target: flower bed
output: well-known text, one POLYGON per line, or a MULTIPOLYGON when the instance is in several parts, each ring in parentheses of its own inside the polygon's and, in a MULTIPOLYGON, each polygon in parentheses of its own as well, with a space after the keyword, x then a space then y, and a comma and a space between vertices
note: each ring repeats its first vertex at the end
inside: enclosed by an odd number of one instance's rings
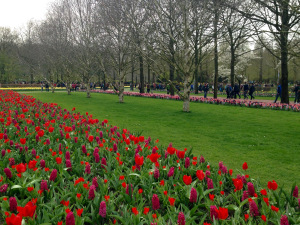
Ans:
MULTIPOLYGON (((191 96, 190 99, 191 102, 196 102, 212 104, 217 104, 228 105, 241 106, 255 108, 262 108, 269 109, 282 110, 289 111, 300 112, 300 104, 292 104, 270 103, 260 102, 256 101, 231 99, 222 99, 206 98, 198 96, 191 96)), ((148 93, 128 92, 124 92, 124 95, 129 96, 141 97, 154 98, 160 99, 175 100, 181 100, 179 96, 177 95, 172 96, 167 94, 148 93)), ((97 93, 115 94, 115 92, 109 90, 105 91, 101 90, 92 90, 92 92, 97 93)))
POLYGON ((0 212, 7 224, 48 224, 68 225, 81 224, 223 224, 300 224, 299 211, 298 187, 294 186, 289 194, 279 187, 274 180, 263 186, 247 175, 247 163, 241 165, 242 172, 233 171, 220 162, 218 166, 211 165, 201 156, 193 156, 188 149, 180 150, 170 145, 166 147, 157 146, 159 141, 134 134, 127 130, 109 125, 107 120, 100 121, 88 113, 82 115, 74 109, 70 112, 54 103, 43 103, 31 97, 13 92, 0 91, 0 142, 2 146, 0 166, 0 212))

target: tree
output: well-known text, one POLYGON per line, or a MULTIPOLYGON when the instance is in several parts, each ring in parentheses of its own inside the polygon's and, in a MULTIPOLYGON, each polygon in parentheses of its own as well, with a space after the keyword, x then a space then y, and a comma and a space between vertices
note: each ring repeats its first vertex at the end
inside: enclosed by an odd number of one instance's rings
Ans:
MULTIPOLYGON (((248 52, 241 52, 241 47, 247 43, 253 34, 251 27, 251 23, 250 19, 246 17, 242 17, 238 12, 229 7, 224 10, 221 17, 222 21, 227 32, 223 36, 225 40, 228 44, 230 49, 230 78, 231 86, 233 87, 235 83, 235 67, 238 59, 242 54, 246 54, 248 52), (239 54, 236 53, 239 48, 239 54)), ((233 0, 232 3, 239 7, 241 0, 233 0)))
MULTIPOLYGON (((256 28, 257 33, 261 33, 268 34, 276 41, 280 49, 280 57, 279 57, 281 64, 281 75, 282 95, 281 102, 289 104, 288 76, 288 62, 289 50, 291 47, 292 41, 292 36, 295 36, 298 32, 300 19, 298 10, 300 4, 300 0, 252 0, 246 1, 243 5, 243 9, 239 9, 235 4, 231 2, 230 6, 244 16, 250 19, 254 22, 260 22, 266 25, 262 29, 256 28)), ((277 57, 272 50, 267 48, 273 55, 277 57)))
POLYGON ((101 17, 98 22, 102 29, 102 34, 103 40, 106 44, 109 57, 108 63, 112 67, 113 71, 112 71, 116 78, 113 83, 115 91, 117 91, 119 98, 119 102, 122 103, 124 102, 124 84, 126 75, 129 74, 130 70, 132 67, 131 59, 132 61, 131 52, 132 48, 131 41, 131 32, 127 15, 128 9, 131 7, 130 3, 125 0, 103 0, 97 4, 101 17))
POLYGON ((18 48, 17 44, 19 38, 17 34, 13 32, 8 28, 0 27, 0 82, 3 83, 15 81, 16 76, 20 73, 20 64, 18 58, 18 48))
MULTIPOLYGON (((193 12, 192 7, 193 5, 191 1, 185 0, 180 1, 174 0, 161 1, 157 0, 154 3, 152 18, 157 26, 157 33, 155 47, 154 51, 159 58, 167 63, 174 68, 183 84, 183 94, 177 89, 177 93, 183 101, 183 112, 190 112, 189 104, 190 98, 190 87, 193 81, 195 68, 195 56, 193 42, 193 34, 195 31, 195 27, 192 19, 194 18, 190 16, 193 12), (171 22, 175 29, 171 29, 170 22, 171 22), (168 8, 172 6, 172 9, 168 8), (170 44, 170 39, 172 43, 170 44)), ((176 84, 171 79, 167 82, 174 88, 176 84)))

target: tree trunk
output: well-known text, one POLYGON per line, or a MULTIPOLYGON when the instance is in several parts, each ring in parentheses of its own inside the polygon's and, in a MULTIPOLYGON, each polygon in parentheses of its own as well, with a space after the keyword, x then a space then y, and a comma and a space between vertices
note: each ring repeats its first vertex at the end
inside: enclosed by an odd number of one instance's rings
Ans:
MULTIPOLYGON (((219 19, 219 9, 218 5, 220 4, 216 4, 215 6, 214 13, 214 65, 215 69, 214 84, 214 98, 217 98, 218 86, 218 27, 217 27, 219 19)), ((218 0, 217 1, 218 3, 218 0)))
POLYGON ((263 80, 262 76, 263 78, 263 47, 260 51, 260 61, 259 76, 259 82, 262 83, 262 78, 263 80))
MULTIPOLYGON (((50 82, 51 92, 54 93, 55 87, 54 86, 54 82, 50 82)), ((53 77, 54 77, 54 76, 53 75, 53 77)))
POLYGON ((124 82, 122 77, 121 80, 119 84, 120 84, 119 87, 119 91, 118 95, 119 99, 119 103, 123 103, 124 101, 124 82))
POLYGON ((281 52, 281 77, 282 93, 281 103, 284 103, 289 104, 288 80, 288 40, 289 22, 288 7, 288 2, 283 2, 282 13, 282 24, 280 36, 281 52))
MULTIPOLYGON (((170 74, 170 81, 173 82, 174 80, 175 67, 174 66, 175 61, 174 56, 175 52, 174 47, 174 42, 172 38, 170 38, 169 43, 169 48, 171 55, 171 62, 169 66, 170 74)), ((173 96, 174 96, 175 92, 173 85, 170 85, 170 95, 173 96)))
POLYGON ((185 75, 184 79, 184 83, 183 87, 184 85, 183 94, 183 111, 186 112, 190 112, 190 86, 188 80, 188 76, 185 75))
POLYGON ((66 82, 66 87, 68 96, 69 95, 71 95, 70 83, 68 82, 66 82))
POLYGON ((131 71, 131 78, 132 82, 131 80, 131 85, 130 90, 133 91, 134 89, 134 63, 132 60, 131 71))
POLYGON ((149 86, 151 82, 150 79, 150 72, 151 74, 150 64, 148 64, 148 82, 149 86))
POLYGON ((235 52, 233 46, 231 46, 231 55, 230 70, 230 75, 231 87, 234 87, 235 79, 235 52))
POLYGON ((87 94, 87 98, 90 98, 91 97, 90 88, 90 83, 89 82, 85 85, 87 86, 86 89, 87 94))
POLYGON ((144 78, 143 65, 144 67, 143 63, 143 59, 142 55, 139 56, 140 68, 140 93, 144 93, 145 92, 144 89, 144 78))
POLYGON ((194 62, 195 64, 194 79, 195 79, 194 82, 194 91, 195 89, 194 93, 197 94, 198 94, 198 75, 199 77, 198 64, 199 57, 198 52, 198 42, 199 30, 196 30, 195 45, 194 44, 195 54, 195 58, 194 62))

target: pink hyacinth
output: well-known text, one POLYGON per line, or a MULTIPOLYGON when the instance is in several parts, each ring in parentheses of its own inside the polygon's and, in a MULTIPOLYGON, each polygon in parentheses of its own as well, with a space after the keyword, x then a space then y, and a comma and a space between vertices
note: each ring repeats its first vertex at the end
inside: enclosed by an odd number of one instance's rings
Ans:
POLYGON ((286 215, 282 215, 280 221, 280 225, 289 225, 288 217, 286 215))
POLYGON ((92 185, 94 185, 96 189, 99 187, 99 186, 97 178, 98 177, 94 177, 92 181, 92 185))
POLYGON ((52 181, 56 181, 55 180, 57 176, 57 170, 55 169, 54 168, 50 175, 50 179, 48 180, 52 181))
POLYGON ((207 185, 208 189, 213 189, 214 187, 212 179, 208 178, 207 181, 207 185))
POLYGON ((42 180, 41 183, 40 188, 42 191, 47 190, 48 190, 47 180, 46 182, 46 180, 42 180))
POLYGON ((40 162, 40 166, 41 168, 45 168, 45 160, 42 159, 40 162))
POLYGON ((210 206, 210 213, 211 221, 218 220, 218 210, 216 206, 215 205, 211 205, 213 206, 210 206))
POLYGON ((298 198, 298 194, 299 196, 298 192, 299 194, 298 189, 298 188, 296 185, 293 191, 293 197, 298 198))
POLYGON ((66 166, 68 169, 68 171, 72 170, 72 165, 70 160, 68 158, 66 161, 66 166))
POLYGON ((259 213, 257 205, 255 201, 253 199, 252 202, 251 200, 249 204, 250 210, 250 214, 252 217, 259 216, 259 213))
POLYGON ((201 155, 200 158, 200 163, 204 163, 205 161, 204 157, 201 155))
POLYGON ((168 173, 168 177, 172 177, 174 174, 174 172, 175 168, 173 167, 171 167, 168 173))
POLYGON ((185 217, 183 212, 179 212, 178 217, 177 224, 180 225, 185 225, 185 217))
POLYGON ((106 158, 102 158, 101 163, 101 167, 104 168, 107 166, 106 158))
POLYGON ((159 178, 160 174, 158 169, 156 168, 155 167, 154 174, 154 178, 157 179, 159 178))
POLYGON ((249 198, 248 191, 244 191, 242 197, 242 201, 243 201, 249 198))
POLYGON ((190 194, 190 202, 192 203, 196 203, 197 201, 197 192, 195 188, 192 188, 190 194))
POLYGON ((4 171, 5 175, 6 173, 7 178, 11 179, 12 178, 12 174, 10 169, 9 168, 5 168, 4 171))
POLYGON ((115 142, 113 145, 113 150, 116 151, 118 150, 117 145, 115 142))
POLYGON ((106 203, 107 202, 103 201, 100 203, 99 214, 100 216, 104 218, 106 217, 106 203))
POLYGON ((65 155, 65 159, 68 160, 70 160, 70 152, 68 151, 66 151, 65 155))
POLYGON ((158 196, 155 194, 153 194, 152 201, 152 206, 153 210, 158 210, 160 208, 160 204, 158 196))
POLYGON ((36 150, 34 149, 32 149, 31 153, 34 158, 36 157, 36 150))
POLYGON ((17 201, 15 197, 10 197, 9 202, 10 207, 10 211, 12 212, 17 210, 17 201))
POLYGON ((165 158, 166 160, 169 154, 166 150, 165 154, 165 158))
POLYGON ((91 185, 89 190, 88 199, 89 199, 93 200, 95 197, 95 189, 96 189, 94 185, 91 185))
POLYGON ((190 166, 190 159, 191 158, 187 157, 185 159, 185 168, 189 168, 190 166))
POLYGON ((0 193, 5 193, 7 191, 8 185, 9 184, 3 184, 0 188, 0 193))
POLYGON ((85 154, 87 154, 87 151, 85 145, 82 145, 82 152, 85 154))
POLYGON ((244 176, 241 177, 243 184, 246 184, 247 182, 246 177, 244 176))
POLYGON ((248 188, 248 192, 249 196, 254 196, 255 195, 255 191, 253 183, 249 182, 247 184, 248 188))
POLYGON ((206 181, 210 176, 211 174, 209 170, 207 170, 205 171, 205 175, 206 181))
POLYGON ((90 164, 87 164, 85 168, 85 172, 86 174, 90 174, 91 172, 91 168, 90 164))
POLYGON ((1 152, 2 157, 4 157, 6 152, 5 148, 4 150, 3 148, 1 152))
POLYGON ((96 153, 99 153, 99 148, 95 147, 97 148, 94 149, 93 155, 94 157, 96 153))
POLYGON ((74 215, 72 211, 71 211, 67 214, 66 219, 66 225, 75 225, 75 219, 74 215))
POLYGON ((95 162, 98 163, 100 162, 100 157, 98 153, 96 153, 94 154, 95 162))
MULTIPOLYGON (((126 189, 126 194, 129 195, 129 184, 127 184, 126 189)), ((133 187, 131 183, 130 186, 131 184, 131 197, 133 192, 133 187)))

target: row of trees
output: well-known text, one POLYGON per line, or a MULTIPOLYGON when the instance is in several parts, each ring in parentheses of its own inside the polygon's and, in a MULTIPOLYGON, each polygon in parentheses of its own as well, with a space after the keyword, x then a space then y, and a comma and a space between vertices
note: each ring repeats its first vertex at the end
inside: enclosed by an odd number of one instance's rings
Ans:
MULTIPOLYGON (((7 29, 0 30, 0 81, 8 81, 17 78, 22 79, 26 78, 32 82, 36 80, 45 80, 51 84, 59 81, 64 83, 70 94, 70 84, 76 80, 85 83, 87 88, 87 97, 90 97, 89 82, 110 82, 118 92, 120 102, 123 102, 124 83, 126 79, 134 83, 134 75, 139 75, 140 91, 144 93, 145 77, 148 83, 158 80, 164 81, 170 85, 170 91, 173 96, 176 90, 178 94, 183 100, 183 111, 189 111, 189 100, 191 83, 197 88, 199 81, 213 81, 214 88, 218 86, 218 82, 227 81, 234 85, 238 80, 242 82, 245 78, 256 77, 262 83, 265 74, 272 74, 270 79, 276 82, 276 75, 280 72, 282 87, 282 102, 289 103, 288 93, 289 67, 294 74, 293 80, 297 80, 297 73, 299 66, 299 40, 300 0, 155 0, 59 0, 50 7, 46 19, 38 23, 29 23, 26 32, 14 34, 7 29), (175 87, 177 81, 183 83, 183 91, 179 92, 175 87)), ((217 88, 215 88, 214 97, 217 97, 217 88)))

